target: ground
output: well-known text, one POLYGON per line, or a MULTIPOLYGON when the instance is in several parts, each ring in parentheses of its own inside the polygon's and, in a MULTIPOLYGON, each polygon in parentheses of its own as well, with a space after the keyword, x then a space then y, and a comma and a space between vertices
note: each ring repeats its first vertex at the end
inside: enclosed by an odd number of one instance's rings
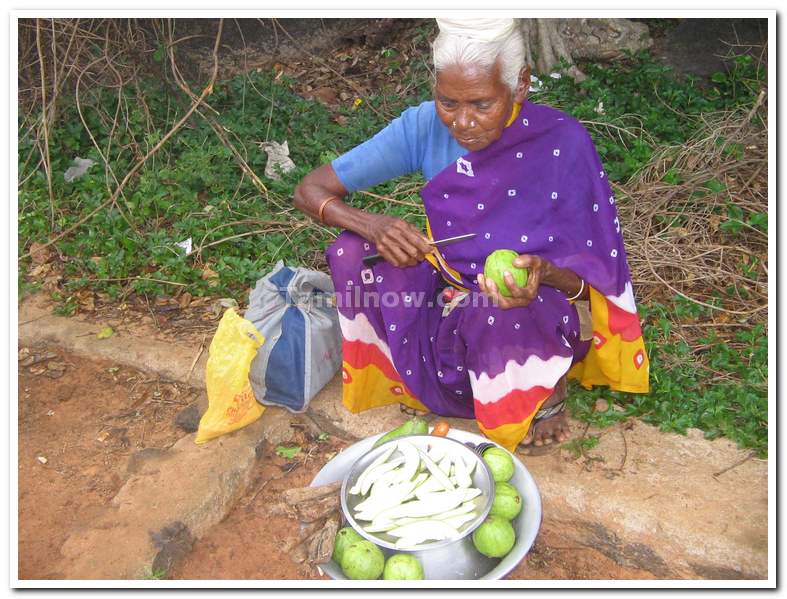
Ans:
MULTIPOLYGON (((20 579, 59 579, 67 575, 53 569, 60 559, 60 548, 71 532, 89 525, 106 507, 134 469, 134 453, 145 448, 167 449, 185 433, 175 425, 175 415, 192 402, 198 391, 105 361, 89 360, 50 346, 20 347, 19 376, 19 573, 20 579)), ((308 485, 322 466, 349 443, 333 436, 320 441, 294 420, 295 438, 292 444, 304 447, 302 453, 291 460, 278 456, 270 443, 266 443, 248 490, 225 519, 194 545, 188 557, 169 572, 168 579, 325 579, 315 568, 286 559, 275 559, 283 543, 292 537, 296 522, 283 516, 270 515, 269 508, 283 489, 308 485)), ((654 577, 650 572, 619 565, 592 547, 566 544, 558 524, 545 521, 531 554, 510 574, 509 579, 641 579, 654 577)))
POLYGON ((174 426, 174 417, 191 399, 193 392, 189 389, 112 363, 84 359, 52 347, 21 347, 19 366, 19 490, 19 578, 61 578, 64 574, 51 569, 60 559, 59 549, 71 531, 88 524, 111 500, 126 480, 129 457, 137 450, 147 448, 166 449, 184 433, 174 426))

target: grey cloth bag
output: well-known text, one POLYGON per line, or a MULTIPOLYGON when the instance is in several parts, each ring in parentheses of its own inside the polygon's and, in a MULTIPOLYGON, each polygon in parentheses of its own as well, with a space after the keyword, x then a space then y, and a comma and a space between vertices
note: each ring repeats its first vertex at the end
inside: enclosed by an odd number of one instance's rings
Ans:
POLYGON ((299 267, 291 268, 279 261, 270 273, 258 281, 250 296, 245 318, 253 323, 265 339, 250 367, 249 380, 257 400, 263 404, 280 406, 297 413, 305 411, 310 401, 333 377, 341 366, 342 358, 341 344, 342 340, 337 310, 334 305, 332 280, 327 274, 299 267))

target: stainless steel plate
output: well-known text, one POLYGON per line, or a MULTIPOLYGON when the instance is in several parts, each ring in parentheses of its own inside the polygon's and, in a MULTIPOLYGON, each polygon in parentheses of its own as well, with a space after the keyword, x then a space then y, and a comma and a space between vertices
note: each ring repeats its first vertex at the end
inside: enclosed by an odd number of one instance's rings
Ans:
MULTIPOLYGON (((476 578, 482 580, 502 579, 525 557, 535 541, 541 522, 541 503, 540 494, 533 478, 519 459, 514 456, 515 471, 510 483, 518 489, 523 498, 524 506, 518 517, 512 521, 516 534, 516 542, 510 553, 500 560, 492 560, 477 554, 480 558, 479 563, 481 570, 476 578)), ((371 450, 374 443, 381 434, 362 440, 347 448, 325 465, 311 482, 311 486, 318 486, 344 480, 355 462, 371 450)), ((475 434, 452 428, 447 436, 463 443, 470 442, 475 443, 488 442, 488 439, 475 434)), ((342 580, 346 579, 337 563, 331 561, 321 566, 324 572, 333 578, 342 580)), ((424 564, 425 571, 436 570, 428 564, 424 564)), ((446 575, 433 578, 448 578, 446 575)))

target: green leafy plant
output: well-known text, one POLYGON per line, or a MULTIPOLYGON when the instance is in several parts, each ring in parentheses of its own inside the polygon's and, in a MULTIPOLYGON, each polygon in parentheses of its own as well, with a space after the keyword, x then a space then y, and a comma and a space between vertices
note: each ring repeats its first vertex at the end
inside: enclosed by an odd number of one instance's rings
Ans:
POLYGON ((708 309, 676 297, 672 307, 657 303, 639 308, 645 323, 643 333, 650 361, 650 393, 642 395, 611 391, 603 387, 587 390, 572 382, 568 405, 573 415, 596 426, 608 426, 634 415, 668 432, 685 433, 688 428, 699 428, 710 439, 724 436, 738 443, 741 447, 754 449, 759 456, 767 455, 768 424, 767 373, 768 354, 766 333, 762 325, 752 326, 750 330, 743 329, 730 341, 721 341, 713 331, 701 340, 701 350, 693 350, 685 341, 676 341, 671 334, 673 314, 680 318, 708 316, 708 309), (594 412, 595 400, 603 398, 623 409, 594 412))
POLYGON ((598 436, 591 435, 589 436, 585 436, 571 440, 563 444, 561 447, 571 453, 575 459, 586 455, 586 453, 596 447, 600 441, 598 436))

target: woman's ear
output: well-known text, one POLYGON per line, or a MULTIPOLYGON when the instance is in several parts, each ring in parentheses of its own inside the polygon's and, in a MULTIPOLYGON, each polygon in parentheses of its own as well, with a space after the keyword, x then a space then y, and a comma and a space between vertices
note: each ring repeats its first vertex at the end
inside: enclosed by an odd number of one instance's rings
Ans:
POLYGON ((514 101, 521 104, 526 100, 530 85, 531 67, 528 65, 524 65, 520 71, 517 87, 514 94, 514 101))

